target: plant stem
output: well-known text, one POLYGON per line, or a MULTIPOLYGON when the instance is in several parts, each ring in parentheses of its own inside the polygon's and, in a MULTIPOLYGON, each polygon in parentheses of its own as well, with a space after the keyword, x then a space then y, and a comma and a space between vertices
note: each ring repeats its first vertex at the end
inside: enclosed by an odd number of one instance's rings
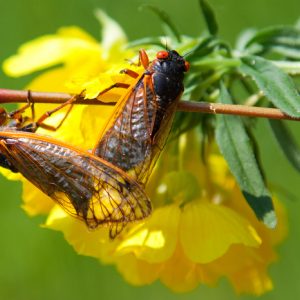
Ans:
MULTIPOLYGON (((179 102, 178 111, 217 114, 226 114, 253 117, 259 117, 273 119, 280 119, 300 121, 300 118, 295 118, 287 115, 278 109, 274 108, 269 108, 240 105, 231 105, 215 103, 188 101, 183 100, 179 102)), ((68 100, 73 95, 65 93, 41 92, 30 92, 34 103, 60 104, 68 100)), ((0 103, 26 103, 28 100, 28 91, 16 90, 0 89, 0 103)), ((98 105, 114 105, 114 102, 102 102, 97 99, 82 99, 84 98, 76 100, 75 104, 98 105)))

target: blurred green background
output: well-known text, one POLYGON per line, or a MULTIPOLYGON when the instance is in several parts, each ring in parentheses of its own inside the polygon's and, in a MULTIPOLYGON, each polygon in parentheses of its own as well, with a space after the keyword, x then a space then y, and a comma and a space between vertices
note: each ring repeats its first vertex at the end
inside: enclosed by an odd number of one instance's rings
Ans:
MULTIPOLYGON (((9 181, 0 177, 0 299, 41 299, 45 300, 52 299, 158 299, 255 299, 251 296, 237 297, 226 281, 222 280, 215 289, 202 286, 188 294, 174 294, 158 282, 150 286, 142 287, 132 287, 126 283, 113 267, 101 265, 93 259, 76 255, 72 248, 67 244, 60 233, 40 228, 41 218, 30 218, 21 210, 21 188, 19 183, 9 181)), ((79 25, 95 36, 99 37, 99 27, 93 15, 93 10, 97 7, 102 8, 122 25, 131 39, 162 34, 160 23, 150 11, 139 11, 138 7, 143 3, 150 3, 158 6, 169 12, 181 32, 190 35, 195 35, 202 31, 204 27, 197 0, 181 0, 149 1, 125 0, 121 1, 101 0, 46 0, 6 1, 0 0, 0 34, 1 42, 0 61, 14 53, 20 44, 40 35, 55 32, 58 27, 69 25, 79 25)), ((273 137, 268 135, 266 120, 258 121, 256 132, 262 147, 262 159, 268 178, 273 185, 283 187, 295 195, 295 199, 288 199, 284 194, 280 197, 288 209, 290 230, 288 239, 278 248, 280 260, 269 269, 276 289, 260 298, 265 299, 300 299, 300 217, 299 176, 286 161, 274 142, 273 137)), ((293 24, 300 17, 299 0, 254 0, 250 1, 228 0, 210 0, 217 14, 221 30, 220 34, 223 38, 233 42, 240 30, 246 27, 262 27, 274 24, 293 24)), ((0 72, 0 88, 22 88, 30 78, 16 79, 7 78, 0 72)), ((290 122, 294 134, 300 133, 300 124, 290 122)))

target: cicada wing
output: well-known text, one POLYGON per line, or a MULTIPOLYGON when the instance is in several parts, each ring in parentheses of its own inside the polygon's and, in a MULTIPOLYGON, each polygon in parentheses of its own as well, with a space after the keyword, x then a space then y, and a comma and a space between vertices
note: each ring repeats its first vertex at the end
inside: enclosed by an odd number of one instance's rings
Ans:
POLYGON ((109 225, 111 232, 119 233, 119 228, 123 228, 126 223, 142 219, 149 215, 151 211, 151 204, 142 187, 134 180, 119 169, 108 163, 86 152, 61 144, 54 140, 49 138, 45 139, 37 135, 22 133, 13 133, 9 132, 6 137, 0 134, 1 139, 0 152, 6 156, 20 173, 45 193, 51 197, 69 213, 86 222, 88 228, 95 228, 99 225, 109 225))
POLYGON ((116 238, 116 236, 118 236, 123 230, 127 223, 121 222, 123 223, 115 223, 110 226, 109 231, 109 237, 112 239, 116 238))
POLYGON ((145 185, 162 150, 169 134, 172 122, 180 95, 169 103, 169 99, 163 99, 156 95, 151 75, 143 75, 134 88, 123 97, 121 102, 117 106, 105 127, 105 131, 102 135, 98 143, 94 148, 93 153, 117 166, 136 180, 142 184, 145 185))

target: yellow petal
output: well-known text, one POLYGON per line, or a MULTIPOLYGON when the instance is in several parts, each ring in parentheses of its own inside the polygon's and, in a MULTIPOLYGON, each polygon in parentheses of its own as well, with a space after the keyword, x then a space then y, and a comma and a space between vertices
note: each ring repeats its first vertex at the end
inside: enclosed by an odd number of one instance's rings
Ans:
POLYGON ((278 220, 278 222, 275 228, 271 230, 264 225, 261 221, 259 221, 248 204, 244 199, 241 192, 236 185, 231 191, 230 198, 226 199, 226 205, 228 206, 248 220, 256 229, 258 233, 262 240, 267 242, 271 247, 281 242, 287 236, 288 232, 288 220, 286 212, 284 206, 279 202, 275 194, 272 198, 275 210, 278 220))
POLYGON ((209 167, 211 181, 212 180, 221 190, 226 189, 231 191, 235 185, 235 181, 230 172, 226 162, 222 156, 218 155, 210 155, 209 157, 209 161, 210 169, 209 167))
POLYGON ((45 72, 42 74, 34 78, 31 82, 27 87, 29 89, 35 91, 56 92, 64 92, 68 93, 70 91, 69 90, 65 83, 66 79, 73 75, 72 70, 63 67, 59 67, 45 72))
POLYGON ((158 264, 148 263, 144 261, 137 259, 133 254, 127 254, 117 259, 116 264, 118 270, 123 276, 125 280, 131 284, 136 285, 142 285, 149 284, 156 280, 162 267, 162 264, 158 264))
MULTIPOLYGON (((116 82, 114 81, 113 81, 109 75, 104 73, 105 74, 101 74, 95 78, 93 78, 90 80, 86 80, 86 79, 80 83, 79 79, 76 84, 81 86, 85 91, 85 98, 88 99, 92 99, 97 97, 101 91, 111 86, 116 82)), ((119 90, 119 95, 113 95, 107 102, 117 102, 117 101, 120 97, 120 89, 115 89, 114 92, 118 92, 119 90)), ((106 95, 110 95, 113 93, 109 92, 111 93, 107 93, 102 96, 101 97, 101 101, 105 101, 106 102, 106 98, 105 100, 106 95)))
POLYGON ((178 221, 179 223, 180 210, 177 205, 171 205, 162 207, 155 210, 150 218, 145 221, 145 223, 140 226, 133 227, 132 231, 127 235, 117 248, 118 253, 121 255, 128 253, 133 253, 138 258, 150 263, 156 263, 164 261, 172 256, 176 246, 177 241, 178 221))
POLYGON ((225 255, 209 264, 205 265, 207 270, 214 274, 227 277, 238 293, 249 293, 259 295, 272 289, 272 282, 267 273, 267 268, 271 261, 274 260, 274 254, 270 252, 270 257, 263 255, 261 247, 257 249, 240 245, 233 245, 225 255))
POLYGON ((251 247, 257 247, 260 245, 261 241, 255 230, 248 221, 229 208, 212 204, 205 202, 195 201, 186 205, 185 205, 180 222, 180 239, 185 253, 192 261, 200 263, 208 263, 223 255, 233 244, 242 244, 251 247))
POLYGON ((81 28, 76 26, 71 26, 67 27, 63 27, 59 29, 58 28, 57 35, 61 37, 74 38, 85 41, 88 43, 95 44, 99 44, 99 42, 93 37, 91 35, 81 28))
POLYGON ((74 27, 72 27, 71 34, 70 36, 66 35, 66 29, 61 37, 59 34, 53 35, 46 35, 24 44, 19 49, 18 54, 11 57, 4 61, 3 68, 8 75, 16 77, 28 74, 32 72, 46 68, 63 62, 67 58, 81 49, 87 49, 96 47, 92 41, 88 40, 82 39, 82 35, 79 37, 74 37, 74 27))
POLYGON ((237 293, 242 294, 240 293, 254 294, 258 296, 264 294, 264 293, 273 289, 273 284, 271 279, 267 274, 266 270, 262 269, 256 267, 256 268, 243 269, 242 271, 235 274, 229 277, 230 281, 234 287, 237 293))
POLYGON ((31 216, 35 216, 36 215, 49 213, 49 211, 53 208, 54 204, 54 201, 49 197, 32 184, 28 181, 26 179, 22 179, 23 185, 23 190, 22 194, 23 202, 22 207, 26 212, 28 214, 31 216))
POLYGON ((180 247, 176 247, 176 251, 171 259, 164 264, 164 267, 161 273, 160 278, 163 283, 172 290, 176 292, 186 292, 191 290, 195 288, 199 283, 198 278, 198 274, 197 265, 186 257, 180 247))
POLYGON ((84 108, 79 122, 80 128, 81 133, 85 144, 87 148, 85 149, 93 149, 98 141, 106 123, 107 123, 109 117, 114 109, 114 106, 105 106, 99 105, 97 106, 88 106, 84 108))
POLYGON ((15 173, 5 168, 1 167, 0 168, 0 173, 9 180, 20 180, 22 179, 22 175, 19 173, 15 173))
MULTIPOLYGON (((45 129, 39 129, 37 133, 45 135, 50 135, 53 137, 63 141, 71 145, 79 147, 86 150, 90 149, 90 144, 87 144, 83 135, 80 128, 81 124, 81 118, 84 107, 83 105, 76 105, 72 108, 71 112, 64 121, 61 127, 57 131, 51 132, 45 129)), ((60 111, 54 114, 49 118, 45 120, 45 123, 53 126, 57 126, 65 116, 67 107, 60 111)), ((95 139, 94 141, 95 144, 95 139)), ((95 138, 95 134, 94 137, 95 138)))
POLYGON ((48 228, 59 231, 63 233, 65 238, 69 244, 73 246, 76 252, 82 255, 86 255, 98 258, 103 262, 110 263, 113 259, 113 255, 117 239, 111 242, 108 237, 108 228, 101 228, 92 231, 88 229, 84 222, 80 221, 75 218, 70 216, 61 208, 57 204, 52 210, 47 219, 43 227, 48 228))

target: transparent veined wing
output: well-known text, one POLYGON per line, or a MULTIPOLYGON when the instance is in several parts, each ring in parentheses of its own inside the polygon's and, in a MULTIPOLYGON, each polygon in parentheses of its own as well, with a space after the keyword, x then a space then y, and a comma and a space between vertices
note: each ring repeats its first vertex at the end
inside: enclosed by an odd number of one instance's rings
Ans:
POLYGON ((89 153, 59 142, 53 139, 30 133, 26 133, 9 130, 3 130, 0 134, 0 154, 12 164, 14 170, 19 172, 36 186, 53 199, 70 214, 84 221, 89 228, 95 228, 100 225, 106 225, 110 227, 110 236, 115 237, 127 223, 143 219, 151 213, 151 204, 142 187, 133 179, 120 169, 105 161, 89 153))

